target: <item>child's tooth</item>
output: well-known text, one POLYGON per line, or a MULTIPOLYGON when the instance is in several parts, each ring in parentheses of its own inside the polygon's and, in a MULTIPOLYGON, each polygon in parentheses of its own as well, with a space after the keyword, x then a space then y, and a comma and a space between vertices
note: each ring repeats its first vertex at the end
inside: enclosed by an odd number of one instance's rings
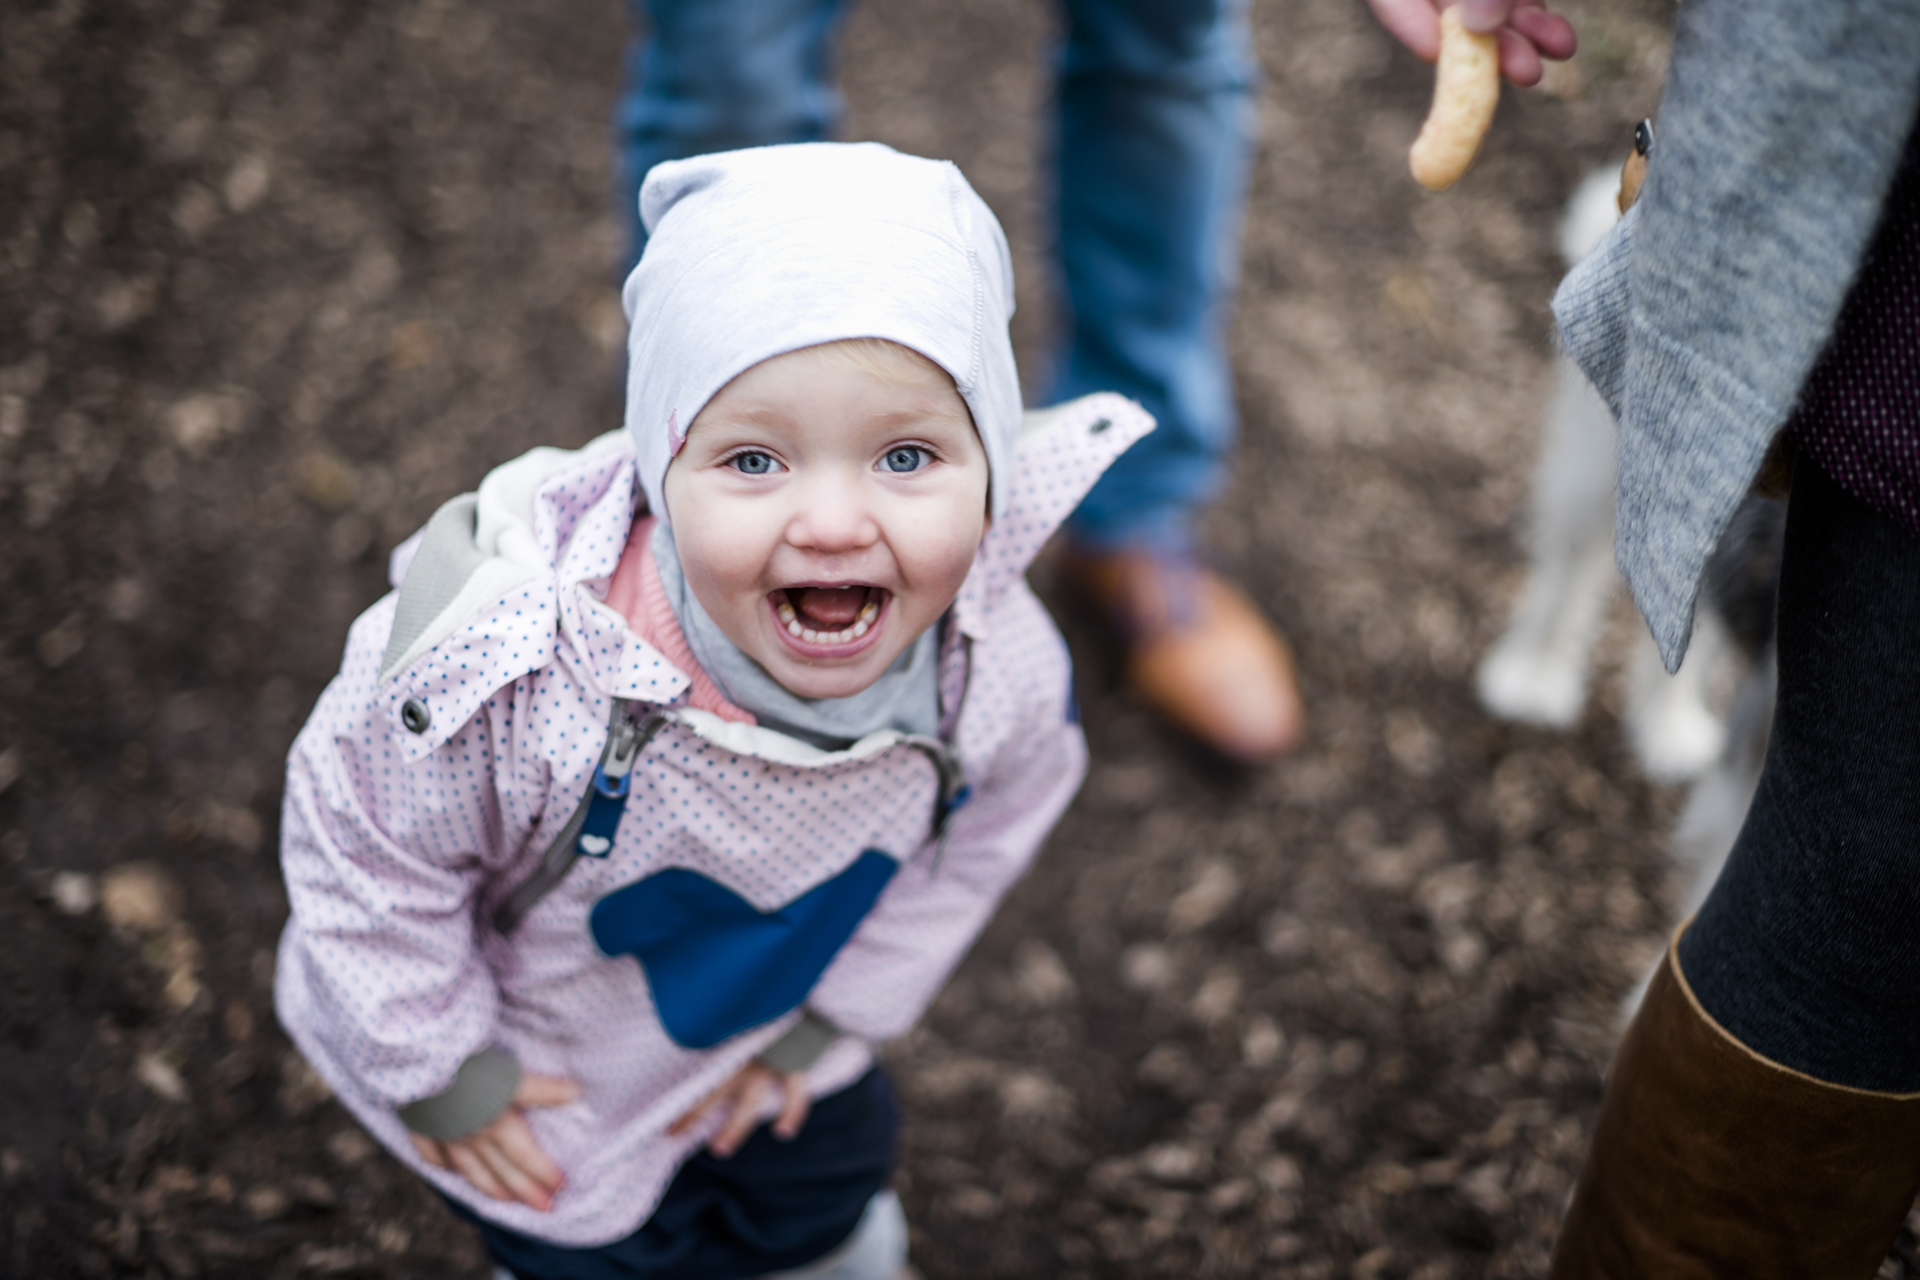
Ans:
POLYGON ((803 635, 803 629, 796 619, 790 615, 786 619, 786 628, 790 634, 799 637, 803 635))
POLYGON ((851 629, 851 635, 856 638, 864 636, 870 628, 870 623, 865 617, 861 617, 854 625, 851 629))
POLYGON ((777 613, 782 623, 791 623, 796 617, 795 611, 791 604, 786 602, 782 602, 778 605, 777 613))
POLYGON ((820 643, 820 633, 815 630, 810 628, 802 630, 802 638, 810 643, 820 643))
POLYGON ((878 610, 878 606, 872 602, 868 602, 862 606, 858 616, 860 620, 870 623, 877 614, 878 610))

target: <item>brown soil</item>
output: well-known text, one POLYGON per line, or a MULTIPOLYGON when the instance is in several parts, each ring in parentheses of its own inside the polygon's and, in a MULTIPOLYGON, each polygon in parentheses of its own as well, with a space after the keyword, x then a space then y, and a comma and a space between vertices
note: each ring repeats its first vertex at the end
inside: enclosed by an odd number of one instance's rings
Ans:
MULTIPOLYGON (((484 1276, 479 1248, 424 1188, 368 1142, 290 1051, 269 1006, 272 950, 286 910, 273 856, 282 757, 358 613, 385 589, 385 552, 490 465, 537 443, 576 443, 617 423, 619 326, 607 127, 625 31, 614 1, 14 2, 0 12, 0 1002, 0 1273, 23 1276, 484 1276)), ((922 1028, 890 1052, 909 1112, 902 1185, 926 1276, 1520 1276, 1540 1273, 1597 1099, 1615 1002, 1659 947, 1667 924, 1660 843, 1676 797, 1637 781, 1607 697, 1571 737, 1504 728, 1477 711, 1469 680, 1517 579, 1513 542, 1544 385, 1558 208, 1587 166, 1618 157, 1658 94, 1669 9, 1659 0, 1577 4, 1586 52, 1543 93, 1510 94, 1477 170, 1446 196, 1421 194, 1403 165, 1431 80, 1350 0, 1295 0, 1256 12, 1268 89, 1236 330, 1246 436, 1210 541, 1297 643, 1315 719, 1308 748, 1274 768, 1230 775, 1167 733, 1119 691, 1112 650, 1070 616, 1095 764, 1082 798, 922 1028)), ((1009 225, 1024 289, 1017 338, 1038 370, 1049 325, 1037 135, 1049 10, 1035 0, 868 0, 845 41, 850 134, 958 160, 1009 225)))

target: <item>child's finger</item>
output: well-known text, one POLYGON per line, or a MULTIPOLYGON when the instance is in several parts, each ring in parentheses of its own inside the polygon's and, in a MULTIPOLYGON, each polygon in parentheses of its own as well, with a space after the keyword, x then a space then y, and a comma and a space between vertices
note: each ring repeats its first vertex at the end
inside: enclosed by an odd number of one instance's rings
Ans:
POLYGON ((735 1078, 740 1082, 731 1112, 719 1131, 708 1143, 709 1151, 721 1158, 730 1157, 749 1136, 760 1121, 759 1114, 767 1082, 760 1072, 735 1078))
POLYGON ((667 1131, 670 1136, 680 1136, 688 1132, 731 1095, 737 1086, 739 1077, 735 1076, 717 1087, 672 1123, 667 1131))
POLYGON ((515 1167, 549 1193, 557 1191, 564 1182, 564 1174, 540 1146, 525 1118, 517 1113, 510 1113, 511 1118, 505 1117, 495 1125, 492 1136, 500 1151, 515 1167))
POLYGON ((446 1149, 455 1172, 464 1178, 484 1195, 497 1200, 510 1200, 514 1198, 496 1176, 488 1165, 475 1151, 471 1142, 462 1141, 448 1144, 446 1149))
POLYGON ((552 1198, 549 1189, 537 1182, 509 1156, 496 1140, 489 1138, 473 1144, 477 1154, 507 1193, 503 1198, 516 1200, 544 1213, 551 1208, 552 1198))
POLYGON ((436 1140, 410 1133, 409 1137, 415 1148, 422 1158, 435 1167, 444 1170, 452 1170, 443 1143, 436 1140))
POLYGON ((782 1107, 772 1126, 774 1134, 782 1140, 791 1140, 798 1135, 805 1123, 809 1113, 811 1100, 805 1074, 798 1072, 782 1072, 780 1081, 784 1092, 782 1107))
POLYGON ((540 1108, 566 1105, 579 1100, 580 1092, 578 1084, 568 1078, 524 1073, 512 1100, 514 1105, 524 1108, 540 1108))

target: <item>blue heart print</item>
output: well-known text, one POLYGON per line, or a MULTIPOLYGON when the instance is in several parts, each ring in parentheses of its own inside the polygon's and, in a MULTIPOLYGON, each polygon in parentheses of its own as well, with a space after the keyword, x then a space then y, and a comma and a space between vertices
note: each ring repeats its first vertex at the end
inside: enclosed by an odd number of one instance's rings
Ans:
POLYGON ((661 1022, 676 1044, 701 1050, 797 1008, 870 910, 899 866, 895 859, 870 848, 843 872, 772 912, 762 912, 727 886, 686 868, 668 868, 601 898, 590 912, 590 929, 597 946, 608 955, 633 954, 646 976, 661 1022))

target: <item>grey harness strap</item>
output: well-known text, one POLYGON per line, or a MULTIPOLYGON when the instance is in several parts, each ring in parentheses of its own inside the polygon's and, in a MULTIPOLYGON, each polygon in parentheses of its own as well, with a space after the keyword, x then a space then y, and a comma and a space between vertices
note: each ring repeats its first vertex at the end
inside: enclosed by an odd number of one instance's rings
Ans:
MULTIPOLYGON (((492 915, 492 927, 503 936, 513 933, 532 909, 561 882, 580 857, 606 857, 629 793, 634 765, 641 751, 670 720, 666 712, 654 706, 636 715, 636 708, 645 705, 616 698, 611 715, 607 742, 597 764, 591 785, 565 825, 551 841, 534 871, 501 902, 492 915)), ((934 767, 938 783, 932 832, 938 843, 934 863, 936 873, 945 854, 951 815, 969 801, 972 790, 950 748, 938 739, 916 735, 901 738, 901 744, 922 752, 934 767)))
POLYGON ((474 544, 474 528, 479 496, 467 492, 448 501, 433 514, 422 532, 419 547, 401 585, 393 625, 381 665, 380 680, 384 682, 433 621, 453 602, 478 567, 491 558, 474 544))
POLYGON ((493 927, 503 936, 511 934, 536 904, 564 879, 580 856, 606 857, 630 790, 632 770, 639 753, 667 722, 667 716, 656 707, 635 718, 633 701, 615 699, 606 743, 585 796, 546 850, 534 872, 508 895, 493 913, 493 927))

